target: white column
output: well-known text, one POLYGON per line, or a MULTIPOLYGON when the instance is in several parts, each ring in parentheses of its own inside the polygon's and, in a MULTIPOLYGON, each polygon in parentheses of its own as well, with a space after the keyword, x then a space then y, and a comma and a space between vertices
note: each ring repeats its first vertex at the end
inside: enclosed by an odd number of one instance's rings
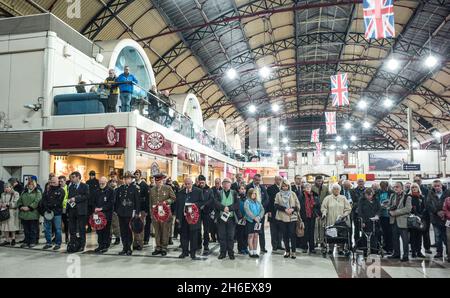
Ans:
POLYGON ((136 169, 136 160, 137 132, 137 128, 135 127, 129 127, 127 133, 127 143, 128 147, 125 150, 125 161, 124 170, 127 171, 135 171, 136 169))
POLYGON ((205 156, 205 160, 204 171, 203 170, 204 174, 204 175, 206 179, 206 183, 208 184, 210 183, 209 178, 209 158, 206 154, 205 156))
POLYGON ((176 181, 178 177, 178 156, 177 158, 178 152, 178 144, 173 143, 172 145, 173 153, 172 163, 171 166, 172 170, 171 177, 172 181, 176 181))
POLYGON ((44 98, 43 107, 42 111, 43 123, 42 123, 44 127, 51 127, 52 125, 51 121, 52 117, 50 117, 52 113, 53 101, 54 74, 55 63, 54 62, 56 54, 56 33, 49 32, 47 39, 47 47, 44 53, 44 63, 45 67, 44 78, 42 89, 43 90, 42 95, 44 98))
POLYGON ((50 155, 48 151, 41 151, 39 157, 39 170, 38 181, 40 185, 45 185, 46 181, 47 182, 50 171, 50 155))

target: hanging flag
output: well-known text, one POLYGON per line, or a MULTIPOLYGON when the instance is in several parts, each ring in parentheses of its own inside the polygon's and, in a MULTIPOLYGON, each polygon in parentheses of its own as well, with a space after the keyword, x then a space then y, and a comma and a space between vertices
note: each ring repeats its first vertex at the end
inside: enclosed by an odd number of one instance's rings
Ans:
POLYGON ((395 37, 394 10, 393 0, 363 0, 363 8, 365 28, 365 39, 374 39, 391 38, 395 37))
POLYGON ((333 107, 338 106, 342 106, 349 105, 348 86, 348 82, 347 75, 348 74, 344 73, 342 74, 338 74, 334 76, 331 76, 331 93, 333 100, 332 105, 333 107))
POLYGON ((326 126, 326 134, 328 135, 332 135, 337 134, 336 123, 336 112, 325 112, 326 126))
POLYGON ((320 143, 316 143, 316 156, 317 156, 319 157, 321 153, 322 145, 322 143, 318 142, 320 143))
POLYGON ((320 142, 319 141, 320 129, 316 129, 312 131, 311 140, 311 142, 316 143, 320 142))

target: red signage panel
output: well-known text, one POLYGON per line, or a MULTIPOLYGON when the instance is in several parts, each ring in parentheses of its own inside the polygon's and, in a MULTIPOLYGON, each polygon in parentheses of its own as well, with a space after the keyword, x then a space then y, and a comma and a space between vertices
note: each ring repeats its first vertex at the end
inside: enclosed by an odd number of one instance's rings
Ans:
POLYGON ((153 132, 149 133, 139 130, 137 132, 136 149, 142 151, 163 156, 169 156, 173 154, 173 150, 171 142, 165 139, 165 138, 161 133, 157 132, 153 132))
POLYGON ((111 126, 108 126, 104 129, 96 130, 84 130, 62 131, 45 131, 43 134, 43 141, 42 146, 43 150, 66 149, 85 149, 108 148, 126 148, 126 129, 117 129, 111 126))

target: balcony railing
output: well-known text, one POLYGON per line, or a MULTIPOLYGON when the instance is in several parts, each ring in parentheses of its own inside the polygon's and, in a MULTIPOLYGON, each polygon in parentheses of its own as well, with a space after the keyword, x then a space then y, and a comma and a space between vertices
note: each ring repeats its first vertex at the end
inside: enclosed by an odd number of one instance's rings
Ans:
MULTIPOLYGON (((212 133, 192 121, 189 117, 178 112, 175 108, 175 103, 169 98, 157 95, 147 91, 139 85, 133 84, 133 90, 131 104, 131 111, 138 111, 143 116, 157 123, 197 142, 211 148, 224 155, 236 159, 235 150, 219 139, 212 135, 212 133)), ((69 115, 92 114, 106 113, 108 109, 109 90, 107 86, 112 84, 102 83, 95 83, 91 84, 84 84, 57 86, 53 87, 54 108, 53 115, 69 115)), ((120 95, 117 106, 117 112, 120 112, 120 95)))

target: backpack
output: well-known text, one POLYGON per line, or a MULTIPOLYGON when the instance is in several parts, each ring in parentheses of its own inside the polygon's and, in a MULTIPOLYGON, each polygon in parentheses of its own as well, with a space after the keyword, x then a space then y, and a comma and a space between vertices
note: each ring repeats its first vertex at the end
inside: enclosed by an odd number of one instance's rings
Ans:
POLYGON ((79 251, 81 246, 81 242, 79 238, 77 237, 73 238, 75 239, 70 239, 70 240, 67 246, 67 253, 71 254, 79 251))

